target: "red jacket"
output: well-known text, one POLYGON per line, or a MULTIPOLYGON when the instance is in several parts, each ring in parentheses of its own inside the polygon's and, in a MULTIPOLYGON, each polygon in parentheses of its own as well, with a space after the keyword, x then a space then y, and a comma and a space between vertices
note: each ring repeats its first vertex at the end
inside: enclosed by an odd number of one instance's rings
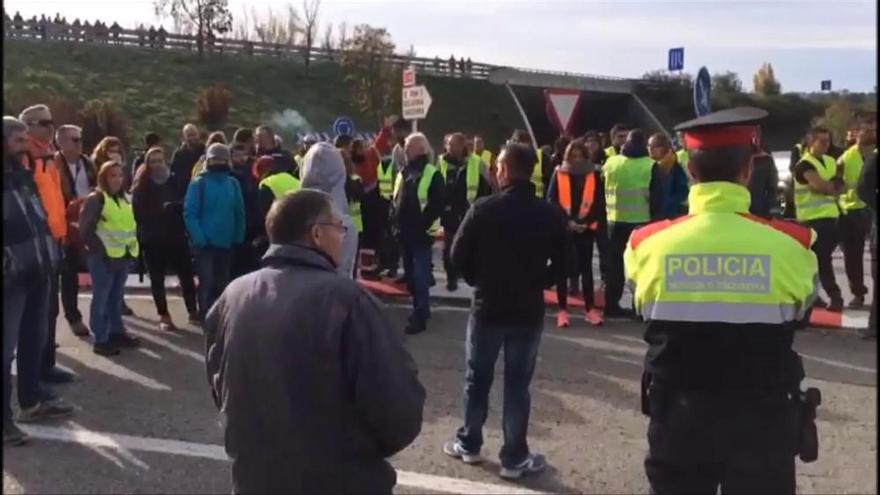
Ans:
POLYGON ((375 187, 377 180, 377 174, 378 166, 381 161, 382 157, 390 153, 391 149, 391 145, 390 141, 391 135, 391 127, 385 127, 380 130, 373 143, 365 152, 365 160, 360 164, 353 164, 355 173, 360 177, 364 186, 365 190, 369 191, 375 187))

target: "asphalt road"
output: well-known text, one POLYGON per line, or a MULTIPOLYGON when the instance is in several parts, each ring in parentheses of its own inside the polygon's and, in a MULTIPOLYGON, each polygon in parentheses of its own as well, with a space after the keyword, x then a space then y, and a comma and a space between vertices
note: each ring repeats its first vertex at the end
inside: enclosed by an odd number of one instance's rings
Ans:
MULTIPOLYGON (((436 309, 429 332, 407 339, 428 394, 422 435, 392 461, 399 472, 398 493, 491 493, 532 492, 647 493, 642 463, 646 447, 646 419, 639 411, 639 380, 644 349, 637 323, 610 322, 602 329, 588 328, 581 320, 565 331, 556 330, 548 317, 532 392, 530 446, 546 455, 551 466, 545 473, 514 485, 498 479, 497 453, 500 446, 501 375, 493 388, 484 452, 491 460, 476 468, 447 459, 439 450, 459 425, 463 379, 466 312, 459 308, 436 309)), ((160 333, 152 302, 145 295, 127 298, 138 317, 126 318, 129 330, 143 339, 143 347, 109 359, 94 355, 88 343, 73 336, 63 323, 59 327, 59 363, 78 374, 77 381, 58 389, 78 410, 71 420, 40 425, 29 430, 35 438, 25 447, 4 447, 4 493, 229 493, 231 484, 216 412, 208 391, 202 358, 203 340, 199 329, 184 326, 178 334, 160 333)), ((799 493, 876 493, 876 364, 876 343, 859 340, 851 331, 822 332, 809 330, 798 334, 797 349, 803 353, 809 383, 821 387, 824 403, 819 409, 820 455, 818 462, 798 465, 799 493)), ((393 302, 388 309, 401 329, 408 310, 393 302)), ((176 322, 186 321, 181 299, 170 300, 176 322)), ((88 315, 88 296, 80 297, 81 310, 88 315)))

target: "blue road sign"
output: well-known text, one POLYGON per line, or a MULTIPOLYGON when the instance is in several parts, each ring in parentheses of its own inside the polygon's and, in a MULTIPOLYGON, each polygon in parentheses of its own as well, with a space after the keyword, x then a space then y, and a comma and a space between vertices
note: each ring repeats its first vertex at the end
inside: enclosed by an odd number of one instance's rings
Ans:
POLYGON ((668 53, 668 71, 679 71, 683 70, 684 64, 684 47, 679 47, 677 48, 671 48, 668 53))
POLYGON ((821 90, 824 91, 831 91, 832 85, 832 81, 830 80, 825 80, 821 81, 821 90))
POLYGON ((699 71, 693 85, 694 89, 694 108, 698 118, 711 112, 711 79, 708 71, 704 65, 699 71))
POLYGON ((355 129, 353 121, 350 118, 343 116, 336 118, 332 126, 333 132, 337 135, 349 135, 351 136, 355 134, 355 129))

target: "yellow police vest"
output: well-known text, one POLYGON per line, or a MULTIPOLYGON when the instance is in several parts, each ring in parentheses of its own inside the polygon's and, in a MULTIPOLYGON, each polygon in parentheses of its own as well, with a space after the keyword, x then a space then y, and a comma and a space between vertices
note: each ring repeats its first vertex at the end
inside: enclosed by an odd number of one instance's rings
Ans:
POLYGON ((122 258, 127 254, 133 258, 137 258, 139 251, 139 245, 136 234, 136 224, 131 204, 123 196, 116 199, 103 192, 103 206, 100 219, 97 225, 97 235, 101 240, 105 248, 108 258, 122 258))
POLYGON ((541 149, 537 149, 536 152, 537 157, 537 161, 533 170, 531 181, 535 186, 536 190, 536 195, 539 199, 544 197, 543 182, 543 153, 541 149))
MULTIPOLYGON (((796 214, 796 219, 801 222, 826 218, 838 218, 840 214, 836 198, 830 195, 811 192, 807 185, 794 180, 794 190, 796 214)), ((826 181, 832 180, 836 172, 836 164, 831 157, 824 155, 821 162, 815 157, 809 153, 804 153, 801 158, 814 166, 820 178, 826 181)))
MULTIPOLYGON (((349 215, 356 230, 359 233, 363 232, 363 222, 361 208, 361 201, 349 201, 349 215)), ((355 174, 353 174, 350 176, 353 181, 361 182, 361 177, 355 174)))
POLYGON ((377 173, 377 179, 380 196, 388 201, 392 198, 394 185, 394 175, 395 173, 394 166, 391 160, 384 160, 378 164, 377 173))
MULTIPOLYGON (((437 168, 431 164, 426 164, 417 186, 417 196, 422 212, 427 207, 429 190, 434 174, 439 172, 437 168)), ((395 181, 394 192, 395 197, 399 194, 403 181, 403 173, 399 173, 395 181)), ((428 230, 428 234, 433 237, 439 231, 440 223, 439 218, 428 230)))
POLYGON ((619 155, 618 154, 614 146, 610 146, 606 148, 605 147, 604 153, 605 151, 606 159, 609 158, 619 155))
POLYGON ((865 208, 867 205, 859 198, 856 190, 861 173, 864 166, 864 160, 856 144, 845 151, 839 158, 838 163, 842 164, 844 171, 843 175, 846 186, 846 192, 839 199, 840 206, 846 211, 853 211, 865 208))
POLYGON ((618 155, 609 159, 602 169, 605 180, 605 187, 607 218, 609 222, 638 223, 645 223, 650 221, 650 184, 653 161, 650 157, 632 158, 618 155))
POLYGON ((689 158, 689 154, 687 150, 683 149, 679 149, 676 153, 677 158, 680 165, 686 170, 689 158))
POLYGON ((269 187, 276 199, 289 192, 295 192, 299 190, 301 186, 300 181, 292 175, 286 172, 279 172, 268 176, 259 183, 260 188, 264 186, 269 187))
POLYGON ((629 240, 624 256, 626 278, 634 285, 635 308, 644 319, 690 322, 714 322, 736 324, 780 324, 801 320, 814 299, 816 288, 817 258, 810 248, 816 237, 811 229, 786 221, 768 221, 749 216, 750 192, 744 187, 726 181, 694 184, 689 196, 690 214, 686 217, 654 223, 636 230, 629 240))

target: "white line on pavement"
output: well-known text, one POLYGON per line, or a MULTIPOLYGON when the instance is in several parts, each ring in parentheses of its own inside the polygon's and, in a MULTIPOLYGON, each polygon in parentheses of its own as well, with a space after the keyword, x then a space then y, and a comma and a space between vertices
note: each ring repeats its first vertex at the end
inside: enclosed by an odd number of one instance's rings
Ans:
MULTIPOLYGON (((92 359, 88 359, 82 354, 86 352, 92 352, 76 348, 63 348, 58 348, 58 352, 68 358, 77 361, 80 365, 98 372, 108 374, 124 380, 130 381, 142 386, 155 390, 165 391, 172 390, 170 386, 131 370, 122 365, 108 358, 96 355, 92 359)), ((124 362, 124 358, 118 361, 124 362)))
MULTIPOLYGON (((221 461, 229 460, 223 446, 209 444, 96 432, 79 428, 75 429, 37 425, 20 425, 27 434, 35 438, 74 443, 91 447, 102 447, 120 450, 132 450, 204 458, 221 461)), ((500 485, 447 477, 397 470, 398 484, 417 489, 450 493, 467 493, 479 495, 500 494, 536 495, 543 493, 512 485, 500 485)))
POLYGON ((641 361, 628 359, 615 356, 603 355, 603 357, 609 360, 628 364, 640 367, 644 364, 641 361))
POLYGON ((823 358, 799 352, 802 357, 825 364, 832 366, 870 373, 876 373, 877 370, 874 368, 864 367, 860 366, 833 360, 823 358))

